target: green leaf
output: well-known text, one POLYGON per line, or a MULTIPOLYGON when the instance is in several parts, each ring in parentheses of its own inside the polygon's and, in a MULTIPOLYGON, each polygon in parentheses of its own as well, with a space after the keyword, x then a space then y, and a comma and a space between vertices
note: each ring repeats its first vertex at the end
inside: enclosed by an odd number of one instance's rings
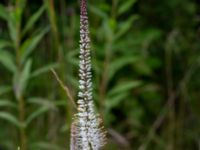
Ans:
POLYGON ((21 63, 23 64, 26 60, 30 53, 34 50, 41 40, 45 34, 49 31, 49 27, 47 27, 40 30, 40 31, 33 36, 27 39, 22 45, 20 49, 21 61, 22 59, 21 63))
POLYGON ((128 95, 127 93, 119 93, 118 95, 106 98, 105 102, 105 106, 107 110, 107 111, 112 108, 117 106, 121 101, 126 99, 128 95))
POLYGON ((137 87, 141 85, 142 82, 140 81, 129 81, 131 82, 120 83, 112 89, 109 91, 108 96, 118 95, 116 94, 120 93, 123 93, 127 92, 127 91, 137 87))
POLYGON ((32 61, 30 60, 28 60, 25 65, 22 71, 23 72, 17 72, 14 77, 14 84, 15 94, 18 100, 22 95, 23 95, 27 85, 28 80, 30 76, 31 68, 32 61))
POLYGON ((136 32, 134 36, 133 35, 134 40, 132 40, 132 43, 135 44, 146 45, 144 46, 148 48, 148 45, 153 41, 158 39, 161 38, 162 33, 161 30, 160 30, 153 28, 147 28, 149 29, 145 29, 141 32, 136 32))
POLYGON ((79 50, 77 49, 72 50, 74 51, 69 51, 66 56, 66 60, 73 65, 78 66, 79 64, 79 59, 77 57, 78 53, 79 55, 79 50))
POLYGON ((42 106, 41 107, 37 109, 37 110, 32 113, 31 114, 26 120, 26 126, 28 126, 31 121, 41 115, 50 110, 56 110, 56 108, 55 104, 51 101, 47 99, 38 97, 33 97, 35 98, 30 98, 28 99, 28 103, 40 105, 38 106, 42 106))
POLYGON ((54 69, 58 67, 59 66, 58 63, 54 63, 47 65, 36 70, 32 72, 31 77, 32 78, 40 75, 49 71, 51 70, 49 69, 54 69))
POLYGON ((41 107, 35 111, 31 113, 28 117, 25 122, 25 126, 27 127, 31 122, 32 120, 43 114, 49 110, 49 108, 44 106, 45 107, 41 107))
POLYGON ((8 13, 5 6, 1 5, 0 6, 0 18, 7 20, 8 16, 8 13))
POLYGON ((122 100, 125 100, 128 96, 130 90, 137 87, 141 85, 141 81, 129 81, 131 82, 120 83, 112 89, 110 90, 106 96, 105 106, 106 106, 107 111, 108 111, 112 108, 118 106, 122 100))
POLYGON ((32 61, 30 60, 28 60, 25 65, 23 70, 21 74, 21 83, 24 88, 25 88, 28 80, 30 76, 32 61))
POLYGON ((138 15, 134 15, 132 16, 127 20, 125 21, 120 23, 119 26, 118 32, 116 34, 115 39, 118 39, 127 32, 129 31, 132 26, 132 23, 136 20, 137 20, 139 16, 138 15))
POLYGON ((10 86, 0 86, 0 95, 10 92, 12 89, 12 87, 10 86))
POLYGON ((29 98, 28 101, 28 103, 35 104, 40 105, 38 106, 48 107, 48 108, 56 110, 55 104, 50 100, 45 98, 37 97, 32 97, 34 98, 29 98))
POLYGON ((0 50, 5 48, 8 47, 12 47, 12 44, 8 41, 4 40, 0 40, 0 50))
POLYGON ((27 22, 26 27, 25 25, 23 32, 22 30, 22 35, 25 35, 27 32, 28 31, 32 28, 39 18, 43 13, 45 9, 44 5, 43 5, 39 8, 41 9, 37 9, 39 10, 35 12, 30 18, 27 22))
POLYGON ((6 68, 8 70, 14 73, 16 70, 16 65, 15 65, 13 56, 7 51, 3 50, 1 50, 0 53, 0 61, 6 68))
POLYGON ((7 107, 12 107, 17 108, 17 105, 14 103, 8 100, 2 99, 0 99, 0 107, 4 107, 2 108, 7 107))
POLYGON ((141 60, 136 64, 134 64, 134 68, 137 73, 143 75, 147 76, 151 76, 153 74, 153 70, 152 70, 151 66, 148 66, 150 65, 146 62, 141 60))
POLYGON ((15 13, 14 15, 15 12, 14 11, 10 11, 8 15, 7 23, 8 25, 9 33, 13 43, 14 43, 15 46, 17 41, 16 39, 18 38, 17 35, 17 27, 16 29, 17 23, 15 17, 15 13))
POLYGON ((111 62, 110 66, 109 64, 108 75, 108 82, 115 74, 115 73, 125 66, 132 63, 136 62, 138 59, 137 57, 121 57, 123 58, 119 58, 111 62))
POLYGON ((114 28, 113 30, 112 25, 111 21, 112 23, 111 19, 106 19, 103 23, 103 29, 105 33, 104 33, 108 41, 112 41, 114 38, 114 30, 113 32, 114 28))
POLYGON ((45 98, 39 97, 31 97, 33 98, 29 98, 27 102, 31 104, 31 105, 35 104, 41 106, 47 107, 53 110, 57 110, 57 106, 66 106, 67 102, 66 99, 56 100, 55 102, 45 98))
POLYGON ((118 15, 120 15, 124 13, 130 9, 133 5, 134 4, 138 1, 135 0, 128 0, 124 1, 124 3, 119 7, 118 11, 118 15))
POLYGON ((26 6, 27 0, 19 0, 15 1, 16 3, 14 4, 18 7, 15 7, 15 16, 16 14, 15 18, 16 16, 16 21, 21 22, 22 16, 24 12, 24 10, 26 6))
POLYGON ((89 8, 91 12, 102 18, 107 19, 108 17, 106 13, 97 7, 96 7, 93 5, 89 5, 89 8))
POLYGON ((0 119, 3 119, 9 122, 17 127, 21 127, 21 125, 17 118, 11 114, 7 112, 0 112, 0 119))

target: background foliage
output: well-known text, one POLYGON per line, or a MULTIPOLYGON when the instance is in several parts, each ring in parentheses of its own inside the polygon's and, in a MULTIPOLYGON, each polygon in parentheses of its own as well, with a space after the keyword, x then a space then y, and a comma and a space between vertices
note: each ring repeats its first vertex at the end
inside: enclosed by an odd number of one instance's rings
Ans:
MULTIPOLYGON (((109 0, 89 0, 90 27, 92 43, 94 92, 94 96, 97 107, 101 114, 108 132, 108 143, 106 149, 111 150, 123 149, 130 150, 195 150, 200 149, 200 107, 199 96, 200 82, 199 78, 200 52, 199 32, 200 16, 199 4, 197 0, 144 0, 109 0)), ((65 150, 69 148, 69 133, 73 110, 73 106, 68 99, 66 95, 53 76, 49 69, 54 68, 70 90, 75 99, 78 85, 78 77, 77 73, 78 67, 79 37, 79 1, 36 0, 32 1, 20 0, 2 0, 0 6, 0 135, 0 150, 15 150, 19 146, 24 150, 65 150)))

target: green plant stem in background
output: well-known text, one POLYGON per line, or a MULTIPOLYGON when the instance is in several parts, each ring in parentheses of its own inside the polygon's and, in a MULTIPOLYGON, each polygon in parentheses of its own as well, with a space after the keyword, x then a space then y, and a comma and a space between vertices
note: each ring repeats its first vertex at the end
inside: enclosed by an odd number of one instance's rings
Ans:
MULTIPOLYGON (((44 0, 45 5, 46 5, 48 17, 50 21, 51 29, 52 33, 54 50, 57 54, 57 60, 59 63, 60 69, 59 69, 61 80, 65 81, 66 77, 65 71, 66 67, 65 61, 64 60, 64 56, 63 47, 60 40, 60 37, 58 29, 56 12, 55 7, 55 1, 53 0, 48 0, 50 1, 44 0)), ((66 121, 67 126, 70 126, 71 122, 71 118, 73 110, 70 104, 67 104, 66 109, 66 113, 67 123, 66 121)), ((65 98, 65 93, 64 95, 62 91, 61 93, 62 97, 65 98)))
POLYGON ((166 68, 165 68, 166 73, 165 78, 166 76, 166 85, 167 95, 168 99, 172 99, 170 101, 169 108, 167 108, 171 111, 169 111, 169 115, 168 138, 168 142, 169 142, 167 147, 169 147, 166 149, 170 150, 175 148, 175 129, 176 116, 175 115, 175 98, 172 98, 174 94, 175 90, 174 92, 173 78, 172 61, 173 55, 173 51, 172 47, 174 38, 175 38, 176 33, 177 32, 173 31, 169 34, 166 44, 167 44, 165 50, 165 62, 166 68))
MULTIPOLYGON (((20 12, 18 18, 15 23, 16 23, 16 41, 14 41, 15 45, 16 57, 17 67, 17 71, 20 75, 21 73, 21 62, 20 53, 21 33, 21 22, 23 11, 23 5, 25 5, 26 1, 22 0, 17 0, 16 3, 15 9, 17 14, 18 10, 20 12)), ((25 125, 24 127, 26 113, 25 108, 25 103, 22 93, 21 93, 16 97, 19 103, 18 109, 19 113, 19 120, 21 125, 19 130, 20 134, 20 149, 23 150, 27 150, 27 138, 26 134, 25 125)), ((17 88, 16 90, 18 90, 17 88)))
POLYGON ((20 96, 19 103, 19 111, 20 115, 19 116, 20 119, 19 119, 21 123, 20 132, 20 142, 21 140, 20 146, 20 150, 27 150, 27 140, 26 131, 24 126, 25 118, 26 111, 25 110, 25 103, 23 98, 21 97, 20 96))
POLYGON ((55 9, 54 0, 44 0, 44 2, 46 6, 48 14, 48 15, 50 22, 51 27, 53 35, 53 40, 54 42, 52 43, 56 44, 53 46, 56 48, 54 48, 58 55, 58 61, 61 62, 62 62, 63 58, 63 54, 62 47, 60 43, 60 38, 58 30, 56 15, 55 9))

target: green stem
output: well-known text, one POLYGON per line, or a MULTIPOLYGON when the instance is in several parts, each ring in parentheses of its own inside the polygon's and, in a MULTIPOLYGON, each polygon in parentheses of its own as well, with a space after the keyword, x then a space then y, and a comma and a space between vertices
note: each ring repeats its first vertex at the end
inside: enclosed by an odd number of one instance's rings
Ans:
MULTIPOLYGON (((58 30, 57 20, 56 15, 54 0, 48 0, 50 1, 44 0, 45 5, 46 4, 48 11, 48 17, 50 22, 52 33, 53 38, 54 42, 54 51, 57 52, 57 61, 59 62, 60 68, 60 72, 59 72, 61 80, 64 81, 65 81, 66 77, 65 71, 66 65, 64 60, 64 56, 63 47, 61 43, 60 36, 58 30)), ((66 106, 66 111, 67 125, 69 126, 71 123, 71 118, 73 110, 72 108, 73 108, 71 104, 69 102, 66 106)), ((65 93, 61 92, 59 94, 62 98, 66 98, 66 97, 65 93)), ((60 3, 64 5, 64 1, 60 1, 62 2, 60 3)), ((62 7, 64 7, 63 5, 62 7)), ((69 67, 68 68, 69 70, 69 67)))
MULTIPOLYGON (((27 150, 27 138, 24 126, 20 127, 20 150, 27 150)), ((25 106, 24 99, 21 97, 19 100, 19 118, 21 123, 23 124, 25 119, 25 106)))
MULTIPOLYGON (((172 43, 170 43, 173 37, 173 31, 170 36, 169 34, 167 45, 165 49, 165 64, 166 82, 167 80, 166 84, 167 96, 168 98, 172 97, 173 93, 174 93, 173 88, 173 83, 172 66, 172 50, 170 46, 167 46, 171 44, 172 43)), ((169 119, 168 133, 168 150, 173 150, 174 148, 175 140, 174 135, 175 137, 175 120, 176 122, 175 113, 175 101, 176 100, 172 99, 168 107, 169 111, 168 115, 169 119)))
MULTIPOLYGON (((20 150, 27 150, 27 138, 25 128, 23 125, 24 125, 25 117, 25 103, 24 99, 22 95, 20 95, 19 98, 17 98, 19 102, 18 108, 19 114, 19 120, 22 126, 21 126, 19 130, 20 138, 20 150)), ((22 67, 20 59, 20 47, 21 39, 20 35, 21 31, 21 17, 20 20, 19 19, 17 23, 16 21, 16 34, 17 32, 16 37, 15 46, 16 56, 17 70, 20 74, 21 70, 21 66, 22 67)), ((16 1, 16 8, 19 8, 20 6, 20 1, 18 1, 20 0, 16 1)))

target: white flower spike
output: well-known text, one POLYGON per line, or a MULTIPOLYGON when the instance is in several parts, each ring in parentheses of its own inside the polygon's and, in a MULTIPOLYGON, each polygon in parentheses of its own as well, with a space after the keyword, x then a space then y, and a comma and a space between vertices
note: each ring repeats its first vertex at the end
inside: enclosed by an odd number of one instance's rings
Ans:
POLYGON ((89 29, 87 11, 87 1, 85 0, 81 0, 80 21, 80 49, 79 76, 79 91, 78 96, 79 98, 77 102, 78 104, 78 112, 75 116, 75 119, 72 125, 71 134, 71 150, 98 150, 105 145, 105 133, 102 126, 101 125, 102 122, 99 116, 95 111, 94 108, 94 104, 92 94, 92 84, 91 77, 92 79, 91 68, 90 46, 90 44, 89 29))

